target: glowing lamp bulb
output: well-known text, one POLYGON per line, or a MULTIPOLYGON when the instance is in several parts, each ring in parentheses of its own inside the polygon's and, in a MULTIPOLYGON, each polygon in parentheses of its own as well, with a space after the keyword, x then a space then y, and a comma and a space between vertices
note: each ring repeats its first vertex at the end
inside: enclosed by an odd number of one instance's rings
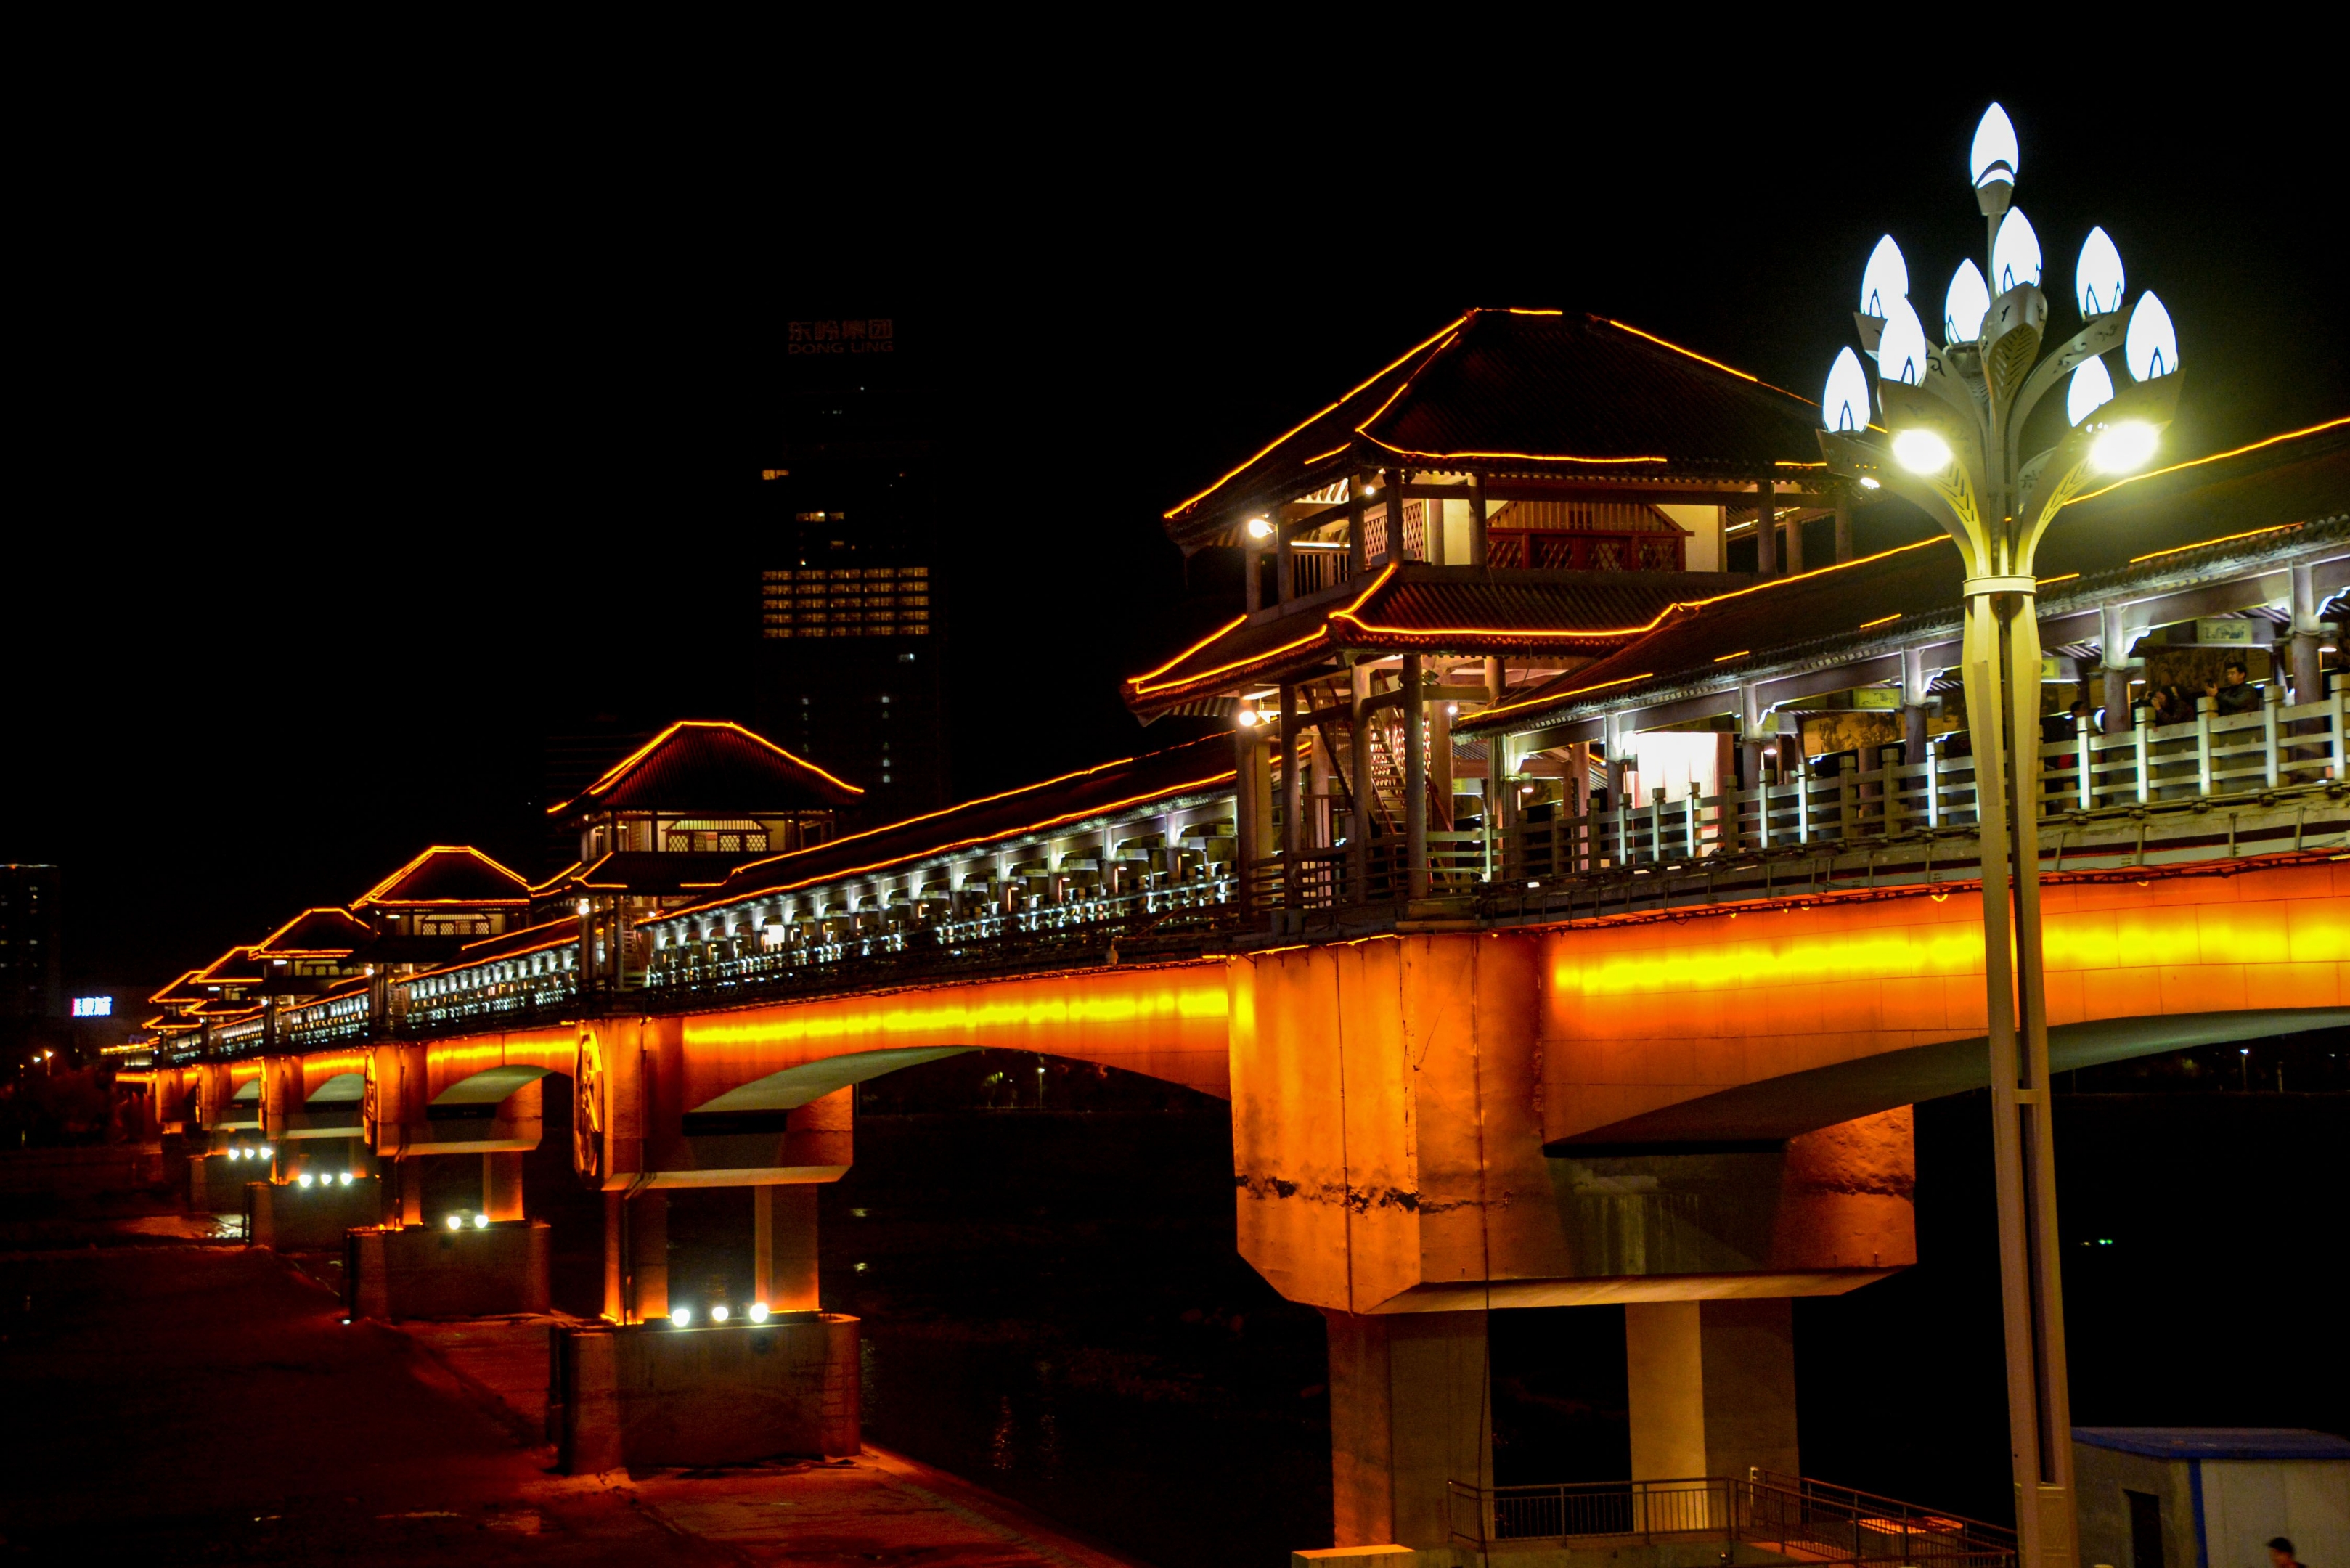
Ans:
POLYGON ((770 1309, 764 1302, 754 1302, 748 1310, 748 1316, 753 1324, 762 1324, 766 1322, 770 1314, 770 1309))
POLYGON ((2076 264, 2075 295, 2080 315, 2086 319, 2119 311, 2125 290, 2125 273, 2116 245, 2100 225, 2093 228, 2084 244, 2076 264))
POLYGON ((1913 386, 1922 386, 1929 360, 1929 347, 1919 317, 1905 297, 1893 300, 1879 340, 1878 363, 1880 379, 1913 386))
POLYGON ((722 1324, 729 1321, 731 1314, 729 1307, 722 1303, 713 1306, 711 1311, 711 1315, 713 1322, 722 1324))
POLYGON ((313 1185, 313 1179, 311 1175, 306 1172, 298 1176, 298 1182, 300 1186, 306 1189, 313 1185))
POLYGON ((677 1328, 684 1328, 691 1324, 692 1315, 691 1308, 681 1305, 673 1309, 669 1314, 670 1321, 677 1328))
POLYGON ((1991 287, 2002 295, 2021 286, 2039 284, 2043 270, 2043 254, 2035 231, 2021 209, 2011 210, 2001 222, 1991 254, 1992 278, 1991 287))
POLYGON ((1246 525, 1247 533, 1252 539, 1263 540, 1271 536, 1274 531, 1273 526, 1267 518, 1256 517, 1249 520, 1246 525))
POLYGON ((1260 722, 1260 717, 1254 707, 1242 707, 1236 715, 1236 724, 1244 729, 1255 727, 1260 722))
POLYGON ((490 1222, 486 1214, 477 1212, 473 1217, 473 1227, 478 1230, 485 1229, 490 1222))
POLYGON ((454 1231, 462 1230, 463 1221, 462 1216, 452 1214, 446 1218, 446 1225, 450 1231, 454 1231))
POLYGON ((274 1147, 265 1144, 261 1146, 258 1154, 258 1158, 265 1159, 274 1157, 274 1147))
POLYGON ((1858 482, 1859 485, 1866 490, 1874 491, 1881 488, 1881 482, 1874 477, 1863 475, 1858 482))
POLYGON ((354 1179, 353 1174, 348 1171, 340 1174, 339 1184, 343 1186, 350 1185, 354 1179))
POLYGON ((2125 344, 2125 361, 2131 376, 2141 382, 2174 373, 2178 368, 2178 355, 2175 331, 2168 311, 2150 290, 2142 296, 2132 315, 2125 344))
POLYGON ((2012 185, 2020 164, 2020 152, 2013 125, 2002 107, 1994 101, 1981 119, 1970 148, 1970 178, 1977 190, 1998 180, 2012 185))
POLYGON ((2152 425, 2137 421, 2125 421, 2111 427, 2097 437, 2091 449, 2091 463, 2104 473, 2121 473, 2137 470, 2152 458, 2158 445, 2158 433, 2152 425))
POLYGON ((1892 303, 1908 296, 1908 281, 1905 261, 1894 239, 1888 234, 1882 236, 1866 262, 1861 285, 1859 311, 1863 316, 1882 319, 1889 317, 1892 303))
POLYGON ((1954 274, 1946 293, 1944 327, 1946 345, 1975 342, 1981 336, 1981 323, 1990 305, 1990 292, 1981 274, 1971 260, 1966 260, 1954 274))
POLYGON ((1841 349, 1829 372, 1822 401, 1824 427, 1831 431, 1860 432, 1868 427, 1869 390, 1866 377, 1856 356, 1849 347, 1841 349))
POLYGON ((1930 430, 1912 429, 1901 432, 1894 438, 1893 454, 1905 469, 1922 475, 1938 474, 1949 467, 1952 460, 1952 452, 1943 438, 1930 430))
POLYGON ((2066 410, 2070 423, 2077 427, 2092 413, 2114 397, 2113 382, 2100 358, 2093 356, 2081 363, 2071 376, 2066 399, 2066 410))

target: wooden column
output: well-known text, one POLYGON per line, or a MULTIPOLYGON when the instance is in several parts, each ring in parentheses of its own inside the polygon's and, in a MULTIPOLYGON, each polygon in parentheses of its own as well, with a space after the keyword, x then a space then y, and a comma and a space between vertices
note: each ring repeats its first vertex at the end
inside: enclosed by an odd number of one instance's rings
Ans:
POLYGON ((1430 764, 1433 797, 1438 804, 1439 830, 1450 831, 1453 825, 1454 763, 1451 732, 1452 717, 1446 687, 1439 685, 1430 717, 1430 742, 1432 753, 1430 764))
POLYGON ((1263 608, 1263 552, 1253 545, 1244 547, 1244 608, 1252 614, 1263 608))
POLYGON ((1487 514, 1484 476, 1481 473, 1471 474, 1471 502, 1470 565, 1482 568, 1488 565, 1486 532, 1487 514))
POLYGON ((1367 544, 1365 534, 1363 490, 1365 485, 1365 474, 1358 472, 1349 474, 1347 481, 1348 541, 1349 576, 1357 579, 1363 576, 1367 567, 1367 544))
POLYGON ((1446 501, 1439 499, 1424 500, 1423 558, 1431 565, 1446 565, 1446 554, 1444 535, 1446 501))
POLYGON ((1303 845, 1303 798, 1301 771, 1297 763, 1299 732, 1297 691, 1295 682, 1283 682, 1279 689, 1280 716, 1280 795, 1284 907, 1294 909, 1302 907, 1303 892, 1299 876, 1299 858, 1303 845))
POLYGON ((1277 602, 1285 604, 1295 597, 1294 556, 1290 531, 1281 524, 1278 507, 1269 509, 1267 517, 1274 529, 1277 602))
MULTIPOLYGON (((1402 714, 1405 743, 1406 855, 1409 870, 1406 887, 1409 898, 1421 898, 1427 895, 1427 769, 1420 656, 1415 652, 1402 655, 1402 714)), ((1389 504, 1393 510, 1397 503, 1391 493, 1389 504)))
POLYGON ((1258 863, 1272 854, 1271 817, 1272 810, 1269 749, 1260 725, 1236 729, 1236 855, 1243 912, 1253 918, 1263 915, 1254 885, 1258 863))
POLYGON ((1851 498, 1848 491, 1840 489, 1835 497, 1835 561, 1839 564, 1853 559, 1853 547, 1851 528, 1851 498))
POLYGON ((1335 826, 1331 819, 1332 761, 1325 726, 1315 725, 1305 729, 1310 759, 1307 778, 1310 794, 1305 837, 1309 846, 1318 850, 1333 847, 1335 826))
POLYGON ((1373 827, 1373 794, 1369 717, 1367 709, 1370 697, 1371 668, 1360 662, 1350 669, 1350 766, 1352 776, 1352 815, 1348 832, 1350 876, 1357 900, 1367 897, 1369 854, 1373 827))
POLYGON ((1786 547, 1784 554, 1787 572, 1791 575, 1801 573, 1804 569, 1804 555, 1803 524, 1800 517, 1801 506, 1791 510, 1785 527, 1786 547))
MULTIPOLYGON (((1567 748, 1571 776, 1561 804, 1561 810, 1571 804, 1575 816, 1587 818, 1591 811, 1591 743, 1575 742, 1567 748)), ((1575 854, 1575 869, 1587 871, 1593 868, 1591 846, 1594 836, 1586 826, 1582 846, 1575 854)))
POLYGON ((1406 472, 1399 468, 1382 470, 1380 483, 1386 515, 1386 551, 1384 559, 1389 562, 1400 562, 1409 559, 1403 538, 1403 491, 1406 481, 1406 472))
POLYGON ((1768 577, 1777 574, 1777 545, 1773 517, 1773 485, 1766 480, 1760 483, 1757 487, 1758 513, 1756 530, 1758 575, 1768 577))

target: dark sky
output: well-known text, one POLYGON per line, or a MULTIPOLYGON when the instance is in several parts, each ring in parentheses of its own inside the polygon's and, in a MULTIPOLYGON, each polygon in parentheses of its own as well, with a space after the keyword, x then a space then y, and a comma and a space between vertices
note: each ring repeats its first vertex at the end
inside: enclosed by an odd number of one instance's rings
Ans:
POLYGON ((347 900, 427 842, 473 842, 536 870, 539 735, 588 705, 683 717, 741 711, 756 555, 754 478, 769 440, 785 321, 840 313, 894 317, 948 453, 956 794, 977 792, 1156 744, 1116 703, 1116 680, 1216 607, 1191 599, 1158 513, 1469 305, 1556 306, 1615 316, 1812 396, 1845 341, 1862 263, 1880 232, 1900 240, 1929 322, 1951 267, 1982 244, 1963 161, 1982 103, 2002 95, 2022 141, 2019 201, 2042 234, 2060 326, 2080 237, 2100 222, 2177 320, 2188 390, 2171 451, 2200 452, 2350 411, 2340 180, 2350 135, 2323 79, 2268 77, 2135 112, 2042 89, 2048 74, 1967 91, 1919 69, 1899 113, 1819 109, 1742 88, 1557 91, 1399 97, 1301 89, 1204 100, 1006 92, 982 102, 827 100, 712 140, 608 128, 575 142, 496 119, 420 138, 192 126, 142 161, 128 209, 79 191, 45 251, 52 363, 17 461, 42 477, 12 507, 2 647, 12 701, 0 857, 64 864, 76 980, 160 980, 312 904, 347 900))

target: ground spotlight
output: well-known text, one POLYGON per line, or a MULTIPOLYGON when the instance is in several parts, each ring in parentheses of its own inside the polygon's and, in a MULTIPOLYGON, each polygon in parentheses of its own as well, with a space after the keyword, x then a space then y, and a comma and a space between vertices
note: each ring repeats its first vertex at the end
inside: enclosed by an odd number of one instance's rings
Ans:
POLYGON ((473 1218, 473 1222, 475 1229, 485 1229, 489 1223, 489 1220, 486 1214, 476 1212, 473 1218))
POLYGON ((306 1172, 299 1175, 297 1179, 300 1186, 306 1189, 313 1185, 313 1177, 306 1172))
POLYGON ((674 1326, 681 1329, 689 1325, 692 1315, 691 1308, 683 1305, 672 1309, 669 1315, 670 1320, 674 1326))
POLYGON ((723 1323, 728 1321, 731 1315, 730 1309, 723 1303, 712 1306, 711 1313, 713 1323, 723 1323))
POLYGON ((448 1228, 452 1231, 462 1230, 463 1221, 461 1215, 452 1214, 447 1217, 446 1223, 448 1228))
POLYGON ((764 1302, 756 1302, 748 1310, 749 1320, 754 1324, 765 1323, 770 1314, 770 1310, 764 1302))

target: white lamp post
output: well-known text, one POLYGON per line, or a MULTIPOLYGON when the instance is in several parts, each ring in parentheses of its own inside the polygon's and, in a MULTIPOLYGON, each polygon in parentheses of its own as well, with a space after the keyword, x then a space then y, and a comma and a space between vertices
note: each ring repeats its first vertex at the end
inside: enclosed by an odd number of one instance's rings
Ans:
POLYGON ((2178 396, 2177 341, 2167 312, 2150 293, 2126 308, 2120 253, 2100 227, 2084 247, 2074 281, 2083 327, 2043 358, 2048 311, 2039 237, 2010 202, 2021 159, 2012 122, 1994 104, 1977 129, 1970 168, 1989 231, 1988 280, 1963 265, 1944 301, 1942 347, 1922 342, 1917 310, 1887 292, 1899 254, 1888 237, 1870 258, 1858 328, 1878 362, 1879 425, 1856 429, 1848 417, 1852 379, 1841 356, 1830 377, 1823 448, 1832 470, 1867 489, 1887 488, 1931 513, 1957 541, 1965 563, 1964 681, 1977 784, 1988 1017, 2009 1402, 2022 1568, 2075 1568, 2070 1408, 2062 1314, 2038 877, 2040 650, 2033 558, 2049 522, 2093 477, 2140 468, 2153 457, 2178 396), (2026 426, 2042 398, 2066 379, 2070 428, 2043 451, 2026 452, 2026 426), (2099 356, 2118 347, 2132 380, 2117 388, 2099 356))

